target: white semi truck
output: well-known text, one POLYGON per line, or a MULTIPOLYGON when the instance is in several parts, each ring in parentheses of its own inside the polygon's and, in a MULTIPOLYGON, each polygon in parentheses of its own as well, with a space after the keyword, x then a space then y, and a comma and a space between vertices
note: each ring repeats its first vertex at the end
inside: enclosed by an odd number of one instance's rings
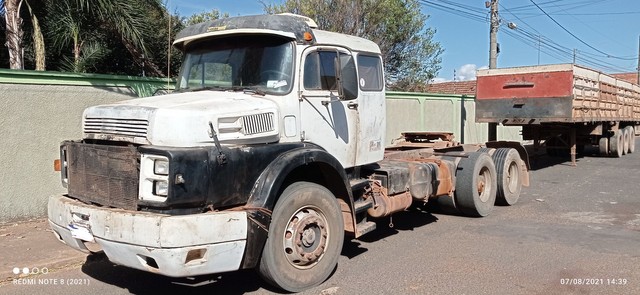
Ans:
POLYGON ((51 228, 61 241, 78 250, 89 252, 102 251, 114 263, 171 277, 187 277, 253 268, 269 283, 288 291, 299 291, 323 283, 336 267, 345 236, 355 239, 376 228, 375 218, 385 217, 417 203, 436 202, 470 216, 487 216, 496 203, 512 206, 518 199, 522 186, 528 185, 528 156, 520 143, 494 142, 481 149, 479 145, 461 145, 451 141, 450 134, 407 133, 403 142, 385 150, 385 82, 380 47, 363 38, 319 30, 311 19, 293 15, 238 16, 186 27, 173 44, 185 54, 175 93, 86 108, 82 120, 83 132, 81 140, 62 142, 59 162, 62 180, 69 193, 49 198, 48 213, 51 228))

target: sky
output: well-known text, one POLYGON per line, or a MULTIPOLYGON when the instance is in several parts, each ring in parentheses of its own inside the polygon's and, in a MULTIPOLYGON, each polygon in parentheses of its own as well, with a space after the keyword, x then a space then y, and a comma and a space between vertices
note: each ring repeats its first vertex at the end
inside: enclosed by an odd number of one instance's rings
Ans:
MULTIPOLYGON (((498 33, 498 40, 500 51, 497 61, 498 68, 544 64, 572 63, 575 57, 576 63, 607 73, 636 72, 638 65, 640 26, 640 0, 499 0, 500 29, 498 33)), ((474 80, 476 68, 488 68, 489 58, 489 9, 485 7, 485 0, 420 0, 422 13, 428 17, 425 25, 436 30, 434 41, 439 42, 444 49, 441 67, 435 82, 457 80, 474 80)), ((195 13, 217 9, 232 16, 258 14, 264 13, 262 2, 269 4, 278 4, 282 2, 277 0, 221 0, 217 1, 197 0, 166 0, 169 8, 183 16, 188 16, 195 13)))

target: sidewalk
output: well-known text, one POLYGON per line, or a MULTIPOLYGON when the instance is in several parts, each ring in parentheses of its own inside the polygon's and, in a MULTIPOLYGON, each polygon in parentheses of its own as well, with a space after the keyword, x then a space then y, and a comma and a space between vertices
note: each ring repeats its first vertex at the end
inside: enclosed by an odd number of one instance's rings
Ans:
POLYGON ((77 251, 57 240, 50 228, 46 218, 22 222, 0 225, 0 285, 4 284, 11 281, 15 278, 24 277, 22 273, 18 275, 14 274, 14 269, 19 269, 21 273, 26 267, 30 270, 39 271, 45 268, 50 272, 67 267, 77 265, 81 265, 86 259, 87 254, 77 251))

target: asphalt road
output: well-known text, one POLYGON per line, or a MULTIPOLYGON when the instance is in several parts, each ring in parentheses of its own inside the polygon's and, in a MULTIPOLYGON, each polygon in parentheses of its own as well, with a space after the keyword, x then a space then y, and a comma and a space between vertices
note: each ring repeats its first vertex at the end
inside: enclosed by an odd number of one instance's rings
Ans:
MULTIPOLYGON (((336 272, 324 284, 301 294, 640 294, 640 151, 617 159, 592 156, 579 158, 578 167, 572 167, 567 163, 541 156, 531 176, 531 187, 525 188, 518 204, 511 207, 497 207, 490 216, 483 218, 470 218, 445 213, 433 208, 411 210, 393 216, 393 228, 388 227, 389 219, 379 220, 377 231, 367 235, 361 240, 346 241, 336 272)), ((177 283, 197 283, 183 280, 177 282, 172 279, 114 265, 100 255, 89 256, 84 265, 33 277, 34 281, 24 281, 0 287, 0 294, 188 294, 192 293, 223 294, 271 294, 278 291, 264 284, 252 270, 199 278, 211 283, 197 287, 184 286, 177 283)))

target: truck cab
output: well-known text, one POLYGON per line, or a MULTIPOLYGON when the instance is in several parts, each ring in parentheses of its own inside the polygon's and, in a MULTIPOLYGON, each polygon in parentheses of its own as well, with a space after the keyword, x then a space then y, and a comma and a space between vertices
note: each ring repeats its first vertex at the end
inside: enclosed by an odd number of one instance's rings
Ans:
MULTIPOLYGON (((479 147, 448 146, 442 150, 414 150, 410 154, 385 151, 385 79, 380 49, 375 43, 362 38, 320 30, 310 18, 294 15, 237 16, 186 27, 177 37, 173 45, 184 52, 184 60, 174 93, 91 107, 85 110, 82 120, 83 134, 80 140, 62 142, 60 150, 61 178, 69 193, 50 197, 48 207, 50 226, 61 241, 81 251, 103 251, 113 263, 172 277, 187 277, 255 267, 267 282, 289 291, 299 291, 319 284, 328 278, 336 266, 345 235, 356 238, 374 229, 376 225, 366 217, 383 217, 407 208, 414 202, 439 197, 475 216, 487 216, 501 189, 490 153, 507 159, 505 173, 527 171, 515 149, 478 151, 479 147), (455 189, 466 192, 455 201, 455 189)), ((521 182, 513 186, 518 195, 521 182)))

